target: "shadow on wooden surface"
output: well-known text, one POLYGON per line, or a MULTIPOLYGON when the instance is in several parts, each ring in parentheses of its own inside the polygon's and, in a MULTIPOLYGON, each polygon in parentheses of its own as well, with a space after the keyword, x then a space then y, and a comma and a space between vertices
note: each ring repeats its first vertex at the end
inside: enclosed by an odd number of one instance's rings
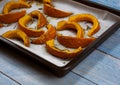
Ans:
POLYGON ((42 65, 41 63, 34 59, 33 59, 26 55, 14 49, 10 47, 6 48, 6 45, 4 49, 4 46, 0 46, 0 51, 3 53, 8 55, 9 56, 5 56, 3 57, 7 57, 11 59, 12 61, 17 62, 16 67, 18 63, 18 65, 21 65, 30 69, 34 70, 39 73, 39 72, 43 72, 41 73, 44 74, 46 76, 52 76, 50 77, 54 76, 48 71, 47 72, 47 68, 42 65))
POLYGON ((3 45, 1 46, 0 47, 0 70, 6 74, 6 75, 10 76, 15 80, 24 85, 80 85, 78 84, 85 85, 96 85, 96 84, 77 75, 71 72, 69 73, 65 76, 61 78, 56 77, 39 63, 31 58, 28 58, 26 55, 22 54, 21 54, 17 51, 13 50, 13 48, 5 48, 7 47, 3 45))

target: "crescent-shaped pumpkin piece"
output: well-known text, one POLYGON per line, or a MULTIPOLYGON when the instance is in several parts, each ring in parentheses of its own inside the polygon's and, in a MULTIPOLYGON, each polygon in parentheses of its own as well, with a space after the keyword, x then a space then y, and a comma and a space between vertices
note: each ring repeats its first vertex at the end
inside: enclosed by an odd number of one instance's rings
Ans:
POLYGON ((38 28, 40 28, 46 25, 47 23, 46 17, 39 11, 37 10, 33 10, 35 11, 32 11, 29 15, 33 17, 34 18, 38 18, 37 27, 38 28))
POLYGON ((44 5, 45 4, 47 4, 51 5, 52 4, 52 0, 43 0, 44 5))
POLYGON ((75 22, 71 22, 63 20, 61 22, 60 20, 57 24, 57 28, 56 26, 57 31, 60 31, 69 29, 73 29, 77 31, 76 37, 81 38, 79 37, 84 37, 84 31, 81 26, 77 23, 75 22))
POLYGON ((13 23, 16 22, 27 13, 25 12, 27 11, 23 10, 19 12, 15 12, 6 14, 0 14, 0 22, 7 24, 13 23), (17 15, 17 16, 16 17, 16 15, 17 15))
MULTIPOLYGON (((23 2, 26 2, 27 0, 18 0, 18 1, 23 1, 23 2)), ((29 0, 28 0, 29 1, 29 0)), ((32 0, 31 0, 32 1, 32 0)))
POLYGON ((77 14, 69 17, 69 21, 75 22, 84 21, 88 21, 93 23, 93 25, 91 29, 89 30, 87 35, 91 37, 93 35, 99 31, 100 30, 100 26, 99 22, 97 18, 91 14, 77 14))
POLYGON ((32 21, 32 17, 29 15, 25 15, 25 16, 19 19, 18 24, 19 29, 20 29, 25 32, 28 36, 33 37, 37 37, 41 36, 44 32, 44 30, 40 30, 27 27, 27 23, 31 21, 32 21))
POLYGON ((17 0, 20 1, 26 2, 28 0, 17 0))
POLYGON ((3 14, 8 14, 11 10, 16 9, 23 8, 27 8, 31 7, 31 5, 21 1, 11 1, 7 2, 4 6, 3 10, 3 14))
POLYGON ((74 13, 69 12, 66 12, 55 8, 49 4, 44 4, 44 13, 49 16, 57 18, 61 18, 69 16, 73 14, 74 13))
POLYGON ((25 46, 29 47, 30 46, 30 42, 28 37, 23 31, 16 29, 18 30, 10 30, 8 31, 3 34, 2 33, 2 37, 7 38, 13 39, 11 38, 16 39, 14 38, 21 39, 23 41, 25 46))
POLYGON ((68 36, 64 36, 60 34, 57 34, 57 39, 59 43, 66 47, 71 48, 78 48, 80 45, 82 48, 86 47, 96 39, 97 38, 80 38, 68 36))
POLYGON ((80 47, 72 51, 65 49, 66 50, 62 50, 56 47, 54 43, 54 39, 47 41, 46 44, 46 48, 48 52, 56 57, 64 59, 69 59, 74 57, 78 55, 82 50, 82 48, 80 47))
POLYGON ((4 25, 0 23, 0 28, 4 26, 4 25))
POLYGON ((33 38, 32 43, 37 44, 45 44, 46 41, 53 39, 56 37, 56 31, 55 27, 50 24, 48 24, 47 27, 48 30, 46 30, 48 31, 36 39, 34 39, 33 38))

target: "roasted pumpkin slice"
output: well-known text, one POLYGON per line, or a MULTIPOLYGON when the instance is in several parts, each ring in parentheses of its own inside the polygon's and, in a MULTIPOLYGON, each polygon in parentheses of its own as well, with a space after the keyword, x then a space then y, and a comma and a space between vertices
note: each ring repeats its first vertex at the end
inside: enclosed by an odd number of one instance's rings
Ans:
POLYGON ((17 0, 23 2, 30 4, 31 4, 36 0, 17 0))
POLYGON ((81 46, 83 48, 87 47, 89 44, 95 40, 95 38, 79 38, 68 36, 64 36, 60 34, 57 34, 57 39, 59 42, 61 44, 66 47, 71 48, 77 48, 81 46))
POLYGON ((32 11, 29 15, 33 17, 34 18, 38 18, 37 27, 38 28, 40 28, 46 25, 47 23, 46 17, 39 11, 37 10, 33 10, 35 11, 32 11))
POLYGON ((19 0, 17 1, 22 1, 26 2, 28 0, 19 0))
MULTIPOLYGON (((20 1, 10 1, 8 2, 4 5, 3 12, 3 14, 8 14, 11 10, 15 9, 24 8, 28 8, 32 6, 24 2, 20 1)), ((17 16, 17 15, 16 14, 16 16, 17 16)))
POLYGON ((68 29, 73 29, 77 31, 77 33, 76 37, 81 38, 79 37, 84 37, 84 31, 81 26, 77 23, 75 22, 71 22, 63 20, 59 22, 58 21, 56 29, 59 31, 65 30, 68 29))
POLYGON ((46 4, 50 4, 51 5, 52 4, 52 0, 43 0, 43 3, 46 4))
POLYGON ((37 44, 45 44, 46 41, 53 39, 56 37, 56 31, 55 27, 50 24, 48 24, 47 27, 48 30, 46 30, 48 31, 36 39, 34 39, 33 38, 32 43, 37 44))
POLYGON ((17 0, 20 1, 26 2, 29 1, 35 1, 33 0, 17 0))
POLYGON ((49 53, 59 58, 68 59, 72 58, 78 55, 82 50, 82 48, 80 47, 72 51, 68 50, 69 49, 62 50, 56 47, 54 43, 54 39, 47 41, 46 44, 46 48, 49 53))
POLYGON ((0 22, 7 24, 13 23, 16 22, 27 13, 25 12, 27 11, 23 10, 19 12, 17 12, 6 14, 0 14, 0 22), (17 16, 16 17, 16 15, 17 15, 17 16))
POLYGON ((40 28, 40 30, 27 27, 27 23, 31 21, 32 21, 32 17, 29 15, 25 15, 25 16, 19 19, 18 24, 19 29, 20 29, 25 32, 28 36, 33 37, 37 37, 41 36, 44 32, 44 30, 41 30, 40 28))
POLYGON ((45 37, 45 33, 43 34, 39 37, 35 39, 31 39, 31 43, 36 44, 44 44, 46 42, 45 37))
POLYGON ((0 28, 4 26, 4 25, 0 23, 0 28))
POLYGON ((74 13, 68 12, 67 12, 57 9, 52 6, 48 4, 44 4, 44 13, 49 16, 57 18, 61 18, 69 16, 73 14, 74 13))
POLYGON ((46 41, 53 39, 56 37, 56 28, 50 24, 48 24, 47 27, 48 31, 46 33, 45 38, 46 36, 46 41))
POLYGON ((69 17, 69 21, 75 22, 84 21, 88 21, 93 23, 93 24, 92 28, 88 31, 88 36, 90 36, 90 37, 99 31, 100 27, 100 25, 98 19, 94 16, 90 14, 77 14, 69 17))
POLYGON ((9 39, 13 38, 16 39, 14 38, 21 39, 23 41, 25 46, 29 47, 30 46, 30 42, 28 37, 23 31, 16 29, 17 30, 12 30, 8 31, 3 34, 2 33, 2 37, 7 38, 11 38, 9 39))

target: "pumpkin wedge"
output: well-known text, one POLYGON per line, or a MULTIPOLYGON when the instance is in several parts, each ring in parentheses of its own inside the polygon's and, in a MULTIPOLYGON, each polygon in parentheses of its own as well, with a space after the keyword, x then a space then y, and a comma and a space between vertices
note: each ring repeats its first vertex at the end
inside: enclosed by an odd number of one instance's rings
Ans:
POLYGON ((3 12, 3 14, 8 14, 11 10, 15 9, 26 8, 30 8, 32 6, 24 2, 20 1, 10 1, 8 2, 4 5, 3 12))
POLYGON ((56 31, 55 27, 50 24, 48 24, 47 27, 48 30, 46 30, 48 31, 36 39, 34 39, 33 38, 32 43, 37 44, 45 44, 46 41, 53 39, 56 37, 56 31))
POLYGON ((4 26, 4 25, 0 23, 0 28, 4 26))
POLYGON ((0 22, 7 24, 13 23, 16 22, 27 13, 25 12, 27 11, 23 10, 19 12, 15 12, 7 14, 0 14, 0 22), (17 16, 16 17, 16 15, 17 15, 17 16))
POLYGON ((43 0, 44 5, 45 4, 47 4, 51 5, 52 4, 52 0, 43 0))
POLYGON ((55 8, 49 4, 44 4, 44 13, 49 16, 51 17, 60 18, 66 17, 72 15, 74 13, 68 12, 66 12, 55 8))
POLYGON ((37 27, 38 28, 40 28, 46 25, 47 23, 46 17, 39 11, 37 10, 35 10, 30 13, 29 14, 30 16, 34 18, 38 18, 37 27))
POLYGON ((56 47, 54 43, 54 39, 47 41, 46 44, 46 48, 48 52, 56 57, 64 59, 70 59, 78 55, 82 50, 82 48, 80 47, 72 51, 71 51, 68 49, 62 50, 56 47))
POLYGON ((95 40, 95 38, 80 38, 68 36, 64 36, 60 34, 57 34, 57 39, 59 42, 61 44, 66 47, 71 48, 77 48, 81 46, 83 48, 87 47, 87 46, 95 40))
POLYGON ((11 40, 11 38, 16 39, 14 38, 21 39, 23 41, 25 46, 29 47, 30 46, 30 42, 28 36, 22 31, 17 29, 15 30, 10 30, 8 31, 3 34, 2 33, 2 37, 6 38, 10 38, 11 40))
POLYGON ((41 30, 30 28, 31 27, 27 27, 27 25, 31 20, 32 22, 32 17, 29 15, 25 15, 25 16, 19 19, 18 24, 19 29, 23 31, 30 37, 37 37, 41 36, 44 32, 44 30, 43 30, 39 29, 41 30))
POLYGON ((71 22, 63 20, 61 22, 60 20, 57 24, 57 28, 56 26, 57 31, 67 30, 68 29, 73 29, 77 31, 77 33, 76 37, 80 37, 78 38, 83 37, 84 37, 84 31, 81 26, 77 23, 75 22, 71 22))
POLYGON ((93 25, 91 29, 89 30, 87 35, 91 37, 93 35, 99 31, 100 30, 100 26, 99 22, 97 18, 91 14, 77 14, 69 17, 69 21, 75 22, 84 21, 88 21, 92 23, 93 23, 93 25))

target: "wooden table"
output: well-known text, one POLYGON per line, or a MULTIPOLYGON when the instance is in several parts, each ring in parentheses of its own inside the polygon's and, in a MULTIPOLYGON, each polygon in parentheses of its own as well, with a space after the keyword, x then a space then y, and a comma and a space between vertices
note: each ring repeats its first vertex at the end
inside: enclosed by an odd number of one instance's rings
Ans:
MULTIPOLYGON (((17 53, 14 53, 11 48, 11 50, 6 48, 6 47, 0 45, 0 85, 120 85, 120 29, 118 29, 115 33, 93 52, 83 61, 77 66, 69 73, 65 76, 61 78, 56 77, 48 71, 46 70, 36 63, 33 63, 32 61, 17 53)), ((107 5, 108 6, 113 7, 117 9, 120 9, 120 0, 90 0, 92 1, 107 5)))

